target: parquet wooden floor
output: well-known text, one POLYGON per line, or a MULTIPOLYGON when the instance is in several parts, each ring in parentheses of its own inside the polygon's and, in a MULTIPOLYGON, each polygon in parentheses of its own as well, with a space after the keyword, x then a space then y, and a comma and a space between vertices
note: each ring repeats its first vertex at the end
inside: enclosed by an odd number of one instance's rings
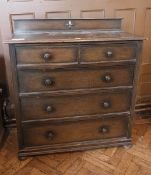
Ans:
POLYGON ((35 158, 29 158, 23 161, 19 161, 17 158, 16 130, 14 128, 8 138, 6 143, 0 153, 0 175, 151 175, 151 124, 145 124, 143 125, 135 125, 133 131, 133 140, 134 142, 132 148, 127 149, 122 147, 118 148, 100 149, 91 151, 70 153, 60 154, 55 154, 43 156, 33 157, 35 158))

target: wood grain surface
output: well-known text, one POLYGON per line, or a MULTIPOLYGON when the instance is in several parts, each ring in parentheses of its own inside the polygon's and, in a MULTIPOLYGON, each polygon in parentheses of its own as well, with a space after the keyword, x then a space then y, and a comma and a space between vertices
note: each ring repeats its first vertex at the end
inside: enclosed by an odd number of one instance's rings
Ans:
POLYGON ((17 159, 16 130, 12 130, 12 131, 0 153, 0 175, 150 175, 151 173, 151 136, 150 138, 151 132, 151 127, 148 123, 144 125, 135 125, 133 129, 133 146, 127 149, 122 147, 118 148, 117 147, 106 149, 99 149, 91 151, 79 152, 73 153, 57 154, 53 154, 45 156, 38 156, 27 159, 23 161, 20 161, 17 159))

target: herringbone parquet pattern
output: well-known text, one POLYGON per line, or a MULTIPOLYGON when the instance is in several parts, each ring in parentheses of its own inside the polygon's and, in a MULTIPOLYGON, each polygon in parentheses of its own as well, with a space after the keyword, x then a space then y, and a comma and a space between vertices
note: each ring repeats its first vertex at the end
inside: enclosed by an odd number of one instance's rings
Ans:
POLYGON ((151 175, 151 124, 147 124, 143 125, 135 125, 133 131, 133 136, 134 144, 132 148, 118 148, 100 149, 91 151, 70 153, 60 154, 55 154, 43 156, 33 157, 35 158, 29 158, 23 161, 19 161, 17 158, 16 131, 14 129, 8 138, 6 143, 0 153, 0 175, 151 175))

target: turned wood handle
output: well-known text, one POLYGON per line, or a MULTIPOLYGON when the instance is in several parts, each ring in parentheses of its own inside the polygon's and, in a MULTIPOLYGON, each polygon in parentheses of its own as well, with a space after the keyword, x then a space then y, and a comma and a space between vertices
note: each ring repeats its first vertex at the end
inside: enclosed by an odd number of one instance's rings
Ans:
POLYGON ((104 125, 99 128, 99 132, 105 134, 105 133, 109 133, 109 126, 105 125, 104 125))
POLYGON ((47 134, 47 139, 49 140, 53 140, 54 136, 55 136, 54 132, 50 131, 48 131, 47 134))
POLYGON ((45 109, 47 113, 49 113, 53 112, 54 109, 53 106, 49 105, 48 106, 47 105, 45 109))
POLYGON ((45 78, 44 81, 44 85, 47 86, 52 86, 54 83, 53 79, 48 77, 49 78, 45 78))
POLYGON ((113 51, 109 50, 107 51, 106 52, 106 56, 109 58, 113 57, 113 51))
POLYGON ((104 82, 112 82, 113 79, 111 75, 109 74, 107 74, 103 76, 102 79, 104 82))
POLYGON ((48 60, 52 59, 52 53, 48 52, 47 52, 45 53, 44 53, 42 57, 45 61, 50 61, 48 60))
POLYGON ((110 108, 111 106, 111 102, 107 101, 104 101, 102 105, 104 109, 105 108, 110 108))

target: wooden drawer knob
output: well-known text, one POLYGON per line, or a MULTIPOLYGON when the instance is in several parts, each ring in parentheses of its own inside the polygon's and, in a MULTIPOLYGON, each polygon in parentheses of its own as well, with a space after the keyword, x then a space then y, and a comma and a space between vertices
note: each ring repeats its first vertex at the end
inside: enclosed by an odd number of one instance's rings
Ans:
POLYGON ((104 109, 105 108, 106 110, 106 108, 110 108, 111 106, 111 102, 107 101, 104 101, 102 105, 104 109))
POLYGON ((52 53, 48 52, 47 52, 43 54, 42 57, 45 61, 50 61, 48 60, 52 59, 52 53))
POLYGON ((50 113, 54 111, 54 107, 49 105, 45 107, 47 108, 45 109, 47 113, 50 113))
POLYGON ((47 134, 47 139, 49 140, 53 140, 55 135, 54 132, 50 131, 48 131, 47 134))
POLYGON ((113 52, 111 50, 107 50, 109 51, 106 51, 106 55, 108 58, 112 58, 113 56, 113 52))
POLYGON ((105 133, 109 133, 109 126, 105 125, 104 125, 99 128, 99 132, 105 134, 105 133))
POLYGON ((44 81, 44 85, 47 86, 51 86, 55 83, 54 82, 52 78, 45 78, 44 81))
POLYGON ((109 74, 107 74, 103 76, 102 79, 103 81, 108 83, 112 82, 113 79, 111 75, 109 74))

